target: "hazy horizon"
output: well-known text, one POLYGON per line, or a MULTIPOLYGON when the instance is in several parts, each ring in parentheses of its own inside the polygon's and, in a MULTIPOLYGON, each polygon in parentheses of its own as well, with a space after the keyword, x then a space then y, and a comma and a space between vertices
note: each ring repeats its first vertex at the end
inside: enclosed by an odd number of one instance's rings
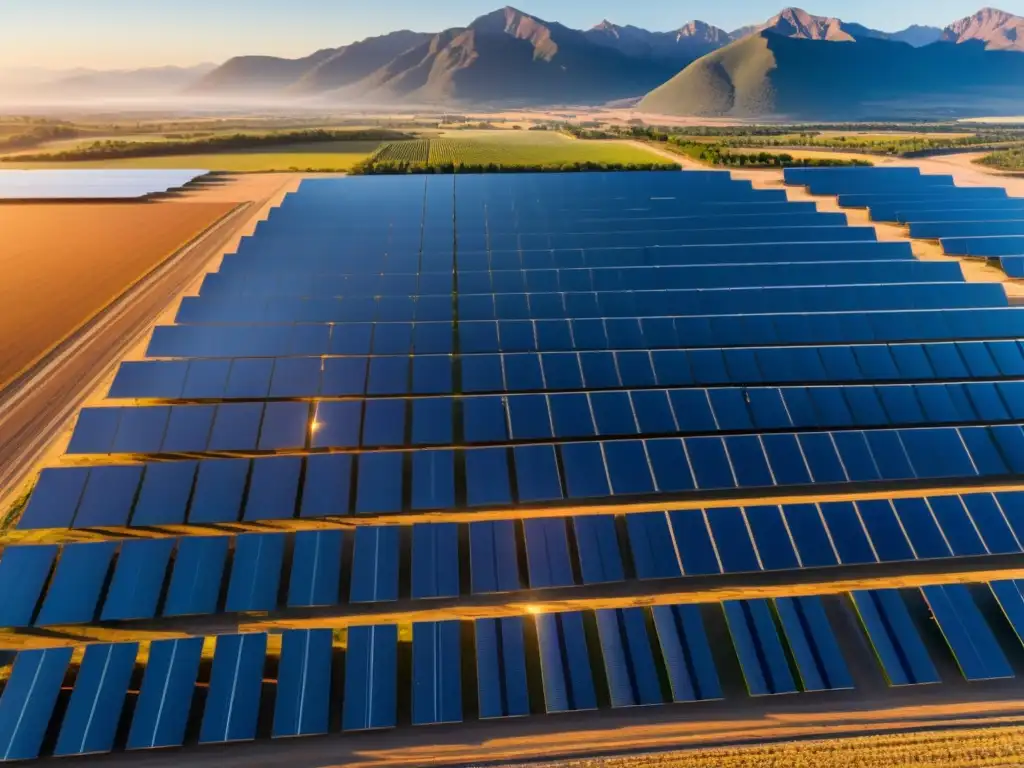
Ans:
MULTIPOLYGON (((126 69, 169 65, 184 66, 221 62, 236 55, 249 54, 300 57, 322 48, 338 47, 363 38, 403 28, 431 32, 465 24, 480 15, 502 6, 501 0, 449 0, 440 9, 412 0, 393 0, 382 7, 357 6, 348 0, 293 0, 283 3, 272 0, 251 0, 242 7, 230 0, 158 0, 127 6, 120 0, 8 0, 0 15, 0 70, 43 68, 53 70, 76 69, 126 69)), ((727 4, 710 0, 653 0, 641 6, 627 6, 608 0, 533 0, 512 4, 529 14, 577 28, 588 28, 605 19, 655 30, 671 30, 695 18, 728 30, 762 21, 786 6, 785 0, 741 0, 727 4)), ((813 14, 838 17, 890 32, 915 24, 941 27, 982 8, 985 0, 908 0, 896 4, 879 0, 823 0, 813 3, 794 3, 813 14)), ((1024 0, 999 3, 998 7, 1007 12, 1024 15, 1024 0)))

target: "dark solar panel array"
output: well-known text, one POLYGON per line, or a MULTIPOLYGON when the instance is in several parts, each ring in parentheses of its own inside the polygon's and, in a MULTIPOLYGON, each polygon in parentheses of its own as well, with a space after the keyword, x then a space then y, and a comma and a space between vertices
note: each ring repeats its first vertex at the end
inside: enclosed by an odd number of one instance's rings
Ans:
POLYGON ((5 760, 35 758, 44 750, 60 756, 177 746, 190 742, 217 743, 326 734, 332 730, 361 731, 548 713, 714 700, 743 689, 752 697, 812 691, 841 691, 855 687, 846 652, 841 648, 833 617, 856 614, 884 677, 892 687, 941 682, 935 657, 953 660, 968 681, 1015 677, 995 632, 1020 631, 1021 600, 1018 582, 992 582, 989 586, 956 584, 852 592, 849 596, 806 596, 549 613, 535 616, 416 622, 400 641, 397 625, 383 624, 349 627, 345 642, 337 642, 330 629, 285 630, 278 636, 256 633, 151 641, 140 656, 140 643, 91 644, 76 665, 72 686, 63 686, 73 659, 70 647, 17 653, 0 702, 0 749, 5 760), (931 610, 948 647, 928 646, 929 620, 918 609, 923 601, 931 610), (994 596, 1006 614, 986 617, 980 609, 994 596), (272 726, 259 725, 262 706, 273 708, 272 726), (399 670, 400 645, 411 654, 411 665, 399 670), (332 724, 331 706, 341 701, 340 724, 332 724), (189 719, 199 722, 198 735, 187 736, 189 719), (212 652, 212 664, 202 664, 204 646, 212 652), (202 700, 193 695, 197 685, 206 688, 202 700), (132 678, 142 680, 137 692, 129 689, 132 678), (130 723, 127 732, 118 728, 125 716, 130 723), (711 643, 724 630, 728 641, 711 643), (269 669, 274 686, 264 686, 269 669))
POLYGON ((858 173, 789 169, 785 174, 787 183, 807 186, 813 194, 838 195, 840 205, 847 207, 867 207, 873 220, 907 225, 910 237, 940 241, 945 254, 956 256, 971 256, 992 259, 1012 278, 1024 278, 1024 204, 1024 199, 1009 197, 1003 187, 957 187, 950 176, 921 175, 917 168, 887 168, 858 173))
MULTIPOLYGON (((793 583, 851 567, 866 578, 900 568, 995 566, 1024 552, 1024 491, 984 489, 1024 472, 1024 309, 1010 305, 1001 286, 966 282, 956 263, 917 261, 907 242, 877 242, 875 230, 717 172, 319 179, 302 183, 178 308, 173 323, 156 328, 141 359, 121 363, 104 403, 80 411, 62 464, 43 471, 17 526, 34 537, 97 535, 98 541, 8 546, 0 557, 0 625, 25 630, 99 623, 115 632, 191 626, 192 618, 231 613, 251 622, 344 614, 346 627, 154 641, 144 654, 137 644, 92 645, 81 662, 62 649, 19 653, 0 699, 0 747, 8 758, 239 741, 553 713, 860 687, 864 665, 848 635, 858 621, 890 685, 940 682, 954 661, 969 682, 1012 677, 1024 650, 1024 588, 1014 581, 819 595, 729 600, 719 605, 657 605, 515 615, 527 597, 601 597, 610 584, 634 594, 666 588, 651 582, 771 573, 793 583), (441 621, 368 624, 364 613, 380 610, 431 612, 441 621), (488 603, 517 609, 474 612, 488 603)), ((950 179, 887 168, 787 170, 787 180, 940 238, 934 211, 962 210, 961 226, 998 222, 996 241, 1014 237, 1016 203, 1001 190, 956 188, 950 179)))
POLYGON ((148 619, 225 612, 265 612, 307 607, 436 598, 629 581, 1018 554, 1024 551, 1024 491, 871 500, 695 509, 457 523, 419 523, 409 526, 361 525, 352 532, 332 530, 148 539, 63 545, 10 545, 0 558, 0 593, 7 596, 0 610, 0 626, 21 627, 148 619))

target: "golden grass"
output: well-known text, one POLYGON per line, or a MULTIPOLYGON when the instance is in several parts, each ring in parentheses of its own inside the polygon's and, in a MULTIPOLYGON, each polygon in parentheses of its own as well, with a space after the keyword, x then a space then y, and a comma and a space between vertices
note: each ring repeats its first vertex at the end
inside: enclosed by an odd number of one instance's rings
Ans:
POLYGON ((918 766, 932 768, 950 768, 1020 766, 1024 755, 1024 728, 992 728, 838 738, 818 741, 790 742, 739 747, 573 760, 555 763, 531 765, 527 768, 708 768, 712 765, 716 768, 900 768, 904 766, 918 766))
POLYGON ((231 203, 202 203, 164 202, 115 204, 10 204, 0 206, 0 230, 3 234, 0 263, 0 385, 4 385, 101 310, 128 287, 233 208, 231 203))

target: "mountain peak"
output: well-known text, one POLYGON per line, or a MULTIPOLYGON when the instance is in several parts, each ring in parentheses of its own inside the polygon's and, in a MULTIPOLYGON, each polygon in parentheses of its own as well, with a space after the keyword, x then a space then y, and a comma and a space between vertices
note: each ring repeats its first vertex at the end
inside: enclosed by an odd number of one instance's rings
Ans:
POLYGON ((788 7, 770 19, 762 31, 794 38, 848 42, 854 41, 855 37, 838 18, 817 16, 797 7, 788 7))
POLYGON ((943 30, 941 39, 946 42, 963 43, 970 41, 981 41, 988 50, 1008 50, 1024 52, 1024 18, 992 7, 985 7, 974 14, 954 22, 943 30))
POLYGON ((525 20, 538 21, 537 19, 514 7, 510 6, 505 6, 483 15, 474 20, 469 26, 474 29, 495 28, 499 27, 506 28, 517 25, 525 20))

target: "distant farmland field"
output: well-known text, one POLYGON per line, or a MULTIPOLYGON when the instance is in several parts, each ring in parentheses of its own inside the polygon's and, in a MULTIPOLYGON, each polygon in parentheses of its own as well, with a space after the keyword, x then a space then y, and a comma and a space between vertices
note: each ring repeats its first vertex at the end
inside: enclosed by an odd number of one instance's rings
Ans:
POLYGON ((80 204, 0 205, 0 229, 4 234, 4 246, 0 251, 0 267, 5 278, 0 283, 0 387, 91 318, 133 283, 233 208, 231 203, 168 202, 140 204, 80 204))
POLYGON ((544 132, 495 130, 491 131, 449 131, 437 138, 385 143, 374 156, 375 161, 392 162, 428 163, 432 165, 455 164, 478 165, 495 164, 507 166, 526 165, 552 165, 588 162, 614 164, 649 163, 664 162, 663 158, 640 147, 624 142, 601 140, 590 141, 573 139, 556 133, 544 132))
POLYGON ((417 140, 390 142, 382 145, 374 156, 374 160, 386 161, 428 163, 431 141, 425 140, 417 140))
POLYGON ((136 157, 89 161, 43 162, 20 163, 16 162, 3 162, 2 169, 81 168, 132 168, 155 169, 202 168, 215 171, 244 172, 307 171, 347 171, 357 163, 369 157, 380 146, 379 142, 338 141, 257 148, 223 152, 149 157, 136 157))

